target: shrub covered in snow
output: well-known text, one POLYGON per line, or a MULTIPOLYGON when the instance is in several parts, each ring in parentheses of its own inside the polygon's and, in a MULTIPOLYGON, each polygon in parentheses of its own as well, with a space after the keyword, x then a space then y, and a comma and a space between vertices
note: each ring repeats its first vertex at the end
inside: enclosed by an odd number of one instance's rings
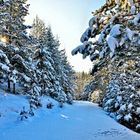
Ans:
POLYGON ((28 113, 25 109, 25 108, 24 106, 20 113, 20 120, 22 121, 28 118, 28 113))
POLYGON ((53 105, 54 106, 52 102, 48 102, 50 103, 47 103, 46 107, 49 109, 52 109, 53 105))

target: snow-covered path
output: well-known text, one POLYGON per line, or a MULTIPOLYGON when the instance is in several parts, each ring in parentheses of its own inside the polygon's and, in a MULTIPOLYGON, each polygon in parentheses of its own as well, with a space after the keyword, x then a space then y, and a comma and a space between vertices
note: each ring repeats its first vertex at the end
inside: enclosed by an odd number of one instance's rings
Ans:
POLYGON ((103 111, 97 105, 87 102, 76 102, 72 105, 65 105, 63 109, 59 108, 57 102, 53 101, 55 105, 51 110, 47 109, 44 107, 40 109, 35 112, 36 115, 24 121, 20 121, 16 118, 14 117, 18 114, 14 113, 9 115, 11 115, 11 119, 7 119, 8 123, 4 120, 2 124, 2 119, 0 118, 0 131, 0 140, 140 140, 140 135, 122 126, 116 122, 111 118, 103 111))

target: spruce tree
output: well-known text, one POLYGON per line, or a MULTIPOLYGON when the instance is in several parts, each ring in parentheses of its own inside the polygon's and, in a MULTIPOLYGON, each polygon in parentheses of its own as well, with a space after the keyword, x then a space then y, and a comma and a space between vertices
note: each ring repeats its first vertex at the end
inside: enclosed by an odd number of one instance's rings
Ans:
POLYGON ((74 94, 73 85, 73 72, 72 68, 68 62, 66 56, 65 51, 60 51, 59 48, 60 45, 59 40, 55 37, 54 36, 51 29, 51 26, 45 27, 45 23, 38 17, 37 16, 34 20, 32 27, 31 34, 32 35, 36 38, 37 42, 38 45, 35 48, 35 52, 33 56, 33 62, 36 68, 37 68, 36 72, 39 83, 40 86, 42 90, 42 94, 48 95, 56 99, 61 103, 62 103, 69 100, 69 104, 71 102, 72 104, 73 92, 74 94), (70 87, 71 85, 71 89, 70 87))
POLYGON ((55 38, 53 34, 50 26, 48 26, 46 32, 46 45, 48 49, 48 50, 50 53, 51 58, 53 59, 54 63, 52 63, 53 69, 54 67, 54 72, 53 74, 55 78, 55 79, 51 81, 52 85, 54 85, 54 91, 50 93, 51 95, 52 96, 56 98, 56 99, 60 101, 63 100, 64 103, 66 100, 66 94, 64 92, 62 85, 60 81, 62 74, 62 70, 61 57, 59 49, 60 44, 58 39, 55 38))
POLYGON ((138 0, 107 0, 105 4, 100 9, 93 12, 93 16, 89 22, 89 26, 84 33, 81 38, 82 45, 79 46, 71 52, 73 55, 79 52, 82 53, 84 58, 89 56, 94 65, 92 71, 92 75, 94 75, 94 80, 100 79, 101 83, 98 83, 99 87, 102 84, 104 88, 102 91, 101 104, 107 111, 115 113, 118 121, 127 126, 137 131, 140 131, 139 124, 139 102, 140 104, 139 95, 139 56, 140 34, 139 29, 140 31, 140 7, 139 9, 140 1, 138 0))
POLYGON ((30 33, 34 38, 39 39, 40 39, 42 35, 43 35, 46 28, 45 25, 44 21, 42 20, 36 15, 35 19, 33 20, 32 29, 31 28, 30 33))
POLYGON ((47 94, 51 92, 54 92, 53 85, 52 81, 55 81, 55 78, 53 74, 54 72, 54 67, 53 69, 52 65, 54 62, 48 49, 47 43, 46 32, 47 32, 46 29, 45 24, 42 20, 37 17, 34 20, 32 27, 31 34, 31 35, 35 37, 37 41, 36 44, 37 44, 35 48, 35 53, 33 55, 33 59, 34 67, 36 67, 37 68, 36 73, 37 78, 39 82, 39 84, 42 90, 41 89, 41 94, 47 94))
POLYGON ((76 91, 76 99, 80 99, 87 100, 88 98, 88 96, 83 96, 83 92, 84 90, 87 86, 86 87, 87 83, 89 83, 91 81, 92 77, 90 74, 90 72, 87 73, 83 71, 84 72, 76 72, 75 75, 76 91))
POLYGON ((9 1, 4 1, 2 5, 0 7, 1 17, 0 15, 1 21, 2 21, 0 26, 1 26, 0 30, 1 34, 0 35, 2 39, 2 41, 6 44, 1 46, 1 50, 6 54, 11 64, 10 69, 7 76, 8 86, 8 90, 9 92, 11 88, 10 84, 10 80, 13 84, 13 90, 15 93, 15 80, 13 80, 13 77, 15 77, 15 73, 14 71, 18 71, 16 73, 16 76, 19 76, 15 79, 20 80, 18 79, 23 79, 24 74, 22 73, 26 72, 25 75, 27 74, 27 68, 28 70, 28 76, 29 74, 29 66, 28 66, 31 61, 30 62, 30 57, 27 57, 30 55, 27 55, 29 50, 27 48, 31 41, 30 37, 27 35, 26 30, 29 26, 24 25, 24 18, 28 13, 28 4, 26 4, 26 0, 11 0, 9 1), (17 59, 17 61, 14 60, 17 59), (26 69, 26 70, 24 69, 25 67, 26 69), (23 71, 20 70, 22 69, 23 71))
POLYGON ((62 86, 67 98, 67 102, 71 104, 72 104, 72 101, 75 94, 75 90, 76 86, 74 83, 75 83, 75 73, 72 67, 69 63, 67 59, 66 53, 65 50, 61 50, 60 52, 61 58, 61 72, 62 70, 61 74, 62 74, 60 78, 60 82, 62 86))

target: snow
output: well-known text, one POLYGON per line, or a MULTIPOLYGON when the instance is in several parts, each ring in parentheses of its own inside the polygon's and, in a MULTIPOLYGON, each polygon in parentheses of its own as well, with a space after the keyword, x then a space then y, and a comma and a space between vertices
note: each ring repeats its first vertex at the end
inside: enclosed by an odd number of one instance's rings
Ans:
POLYGON ((116 120, 118 120, 118 121, 122 119, 123 116, 119 114, 119 115, 116 116, 116 120))
POLYGON ((4 57, 4 60, 8 65, 10 62, 5 54, 1 49, 0 51, 0 59, 3 59, 4 57))
MULTIPOLYGON (((140 46, 140 40, 139 38, 138 43, 140 46)), ((139 34, 139 36, 140 36, 140 35, 139 34)))
POLYGON ((9 67, 6 65, 2 63, 0 63, 0 65, 1 69, 8 72, 9 71, 9 67))
POLYGON ((117 100, 120 104, 122 100, 122 96, 117 96, 117 100))
POLYGON ((119 107, 119 103, 117 103, 119 102, 115 103, 115 108, 119 107))
POLYGON ((131 114, 130 113, 124 116, 124 120, 128 121, 132 120, 131 114))
POLYGON ((133 94, 129 97, 132 98, 136 95, 133 94))
POLYGON ((127 36, 131 42, 132 39, 134 34, 134 33, 135 32, 131 31, 127 26, 126 31, 127 36))
POLYGON ((119 24, 117 24, 113 26, 109 34, 106 39, 108 45, 111 51, 110 53, 110 57, 112 57, 114 55, 115 51, 115 50, 119 45, 118 41, 117 41, 116 37, 121 34, 120 27, 122 26, 119 24))
POLYGON ((19 73, 15 70, 12 71, 12 77, 11 75, 10 80, 14 83, 16 83, 16 78, 17 80, 16 74, 19 73))
POLYGON ((90 33, 91 33, 91 28, 90 27, 86 29, 86 30, 83 34, 80 39, 81 43, 85 43, 83 42, 88 41, 90 33))
POLYGON ((16 76, 14 74, 11 78, 10 76, 10 80, 15 84, 17 81, 16 80, 16 76))
POLYGON ((31 80, 32 79, 27 76, 23 74, 24 75, 22 75, 26 82, 30 82, 31 80))
POLYGON ((78 52, 80 48, 79 46, 77 47, 76 48, 72 50, 71 54, 74 55, 76 55, 78 52))
POLYGON ((140 107, 138 107, 136 111, 137 114, 140 115, 140 107))
POLYGON ((98 38, 98 42, 101 43, 102 43, 105 36, 104 32, 101 32, 101 33, 98 38))
POLYGON ((0 94, 0 125, 0 139, 3 140, 32 140, 125 140, 123 139, 132 140, 140 140, 140 135, 130 130, 119 124, 113 119, 108 116, 104 111, 95 104, 87 102, 81 101, 75 101, 73 105, 65 104, 63 108, 59 108, 58 102, 48 97, 42 97, 41 99, 43 107, 37 110, 34 110, 35 116, 31 117, 29 116, 27 120, 21 121, 19 118, 20 111, 25 107, 26 112, 29 108, 29 105, 25 96, 16 96, 8 94, 5 96, 2 90, 0 94), (51 101, 54 105, 52 109, 47 109, 46 106, 51 101))
POLYGON ((6 43, 5 43, 1 41, 0 42, 1 47, 2 46, 6 46, 6 43))
POLYGON ((136 8, 133 4, 133 6, 131 6, 131 14, 135 14, 136 10, 136 8))
POLYGON ((113 26, 110 32, 110 36, 115 37, 116 37, 116 36, 121 34, 120 29, 121 25, 119 24, 117 24, 113 26))
POLYGON ((128 106, 128 110, 131 110, 133 106, 133 104, 131 102, 128 106))
POLYGON ((9 15, 9 13, 3 12, 4 13, 0 13, 0 16, 4 16, 9 15))
POLYGON ((133 0, 128 0, 128 4, 131 6, 133 6, 134 2, 133 4, 133 0))
POLYGON ((111 104, 113 101, 113 99, 109 99, 106 103, 105 106, 111 104))
POLYGON ((85 47, 87 42, 84 42, 84 45, 80 45, 74 49, 72 51, 72 55, 76 55, 78 52, 81 53, 84 51, 85 47))
POLYGON ((121 106, 119 110, 120 111, 125 111, 126 109, 126 104, 125 104, 121 106))
POLYGON ((140 130, 140 125, 139 123, 136 127, 137 130, 140 130))
POLYGON ((134 25, 138 25, 140 21, 140 13, 138 13, 135 17, 133 21, 134 25))
POLYGON ((107 38, 107 42, 109 47, 111 51, 110 56, 111 57, 114 55, 115 51, 115 50, 119 45, 117 39, 112 36, 108 35, 107 38))
POLYGON ((89 21, 89 27, 92 28, 95 23, 96 23, 97 19, 96 15, 95 17, 92 17, 89 21))
POLYGON ((9 0, 2 0, 5 2, 9 2, 9 0))
POLYGON ((116 37, 121 34, 120 27, 122 26, 119 24, 117 24, 112 27, 110 32, 106 39, 108 45, 111 51, 110 56, 111 57, 114 55, 115 51, 115 50, 119 45, 118 41, 117 41, 116 37))

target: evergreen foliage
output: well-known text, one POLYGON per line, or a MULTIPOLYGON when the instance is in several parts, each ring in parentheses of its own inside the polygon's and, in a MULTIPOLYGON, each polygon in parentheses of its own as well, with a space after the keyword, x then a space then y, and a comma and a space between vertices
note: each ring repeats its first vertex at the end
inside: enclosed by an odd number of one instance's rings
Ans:
POLYGON ((27 34, 27 29, 31 29, 31 26, 26 26, 24 23, 24 17, 28 14, 28 10, 29 4, 27 4, 27 0, 7 0, 5 1, 1 1, 0 6, 0 77, 2 82, 7 82, 7 90, 15 94, 24 94, 29 96, 30 109, 37 108, 41 106, 40 100, 40 96, 47 95, 52 97, 61 102, 65 102, 72 103, 74 92, 74 72, 71 66, 68 61, 64 50, 59 50, 60 45, 59 40, 53 35, 50 25, 46 28, 45 24, 38 16, 34 19, 30 35, 27 34))
POLYGON ((106 3, 98 10, 92 13, 93 15, 89 22, 89 26, 84 33, 81 38, 82 45, 79 46, 72 51, 73 56, 78 53, 83 54, 83 58, 89 56, 94 65, 91 73, 93 76, 93 81, 91 82, 92 86, 89 86, 89 88, 92 87, 93 91, 97 90, 101 90, 101 96, 99 96, 100 104, 107 112, 114 113, 118 121, 127 126, 139 132, 139 106, 140 102, 139 95, 139 58, 140 48, 139 50, 140 42, 140 9, 139 4, 140 6, 140 0, 106 0, 106 3), (134 106, 131 108, 130 106, 134 106))
POLYGON ((83 71, 84 72, 77 72, 75 73, 76 77, 75 75, 76 79, 76 99, 81 99, 85 100, 89 97, 83 97, 82 94, 83 96, 83 91, 85 87, 87 84, 88 83, 91 81, 92 77, 90 74, 91 73, 87 73, 83 71))
MULTIPOLYGON (((38 75, 41 79, 39 80, 41 85, 42 88, 43 86, 43 92, 41 93, 49 95, 59 101, 63 100, 63 102, 73 103, 72 102, 72 101, 74 94, 74 72, 72 69, 72 68, 67 60, 66 53, 65 55, 65 50, 61 50, 60 52, 59 48, 60 44, 58 39, 54 37, 53 32, 52 34, 51 26, 46 27, 48 28, 43 28, 41 32, 39 32, 38 36, 39 48, 38 46, 35 52, 34 59, 37 63, 36 62, 36 66, 38 69, 39 70, 38 75)), ((44 25, 46 24, 42 23, 43 21, 38 18, 36 20, 36 25, 34 22, 31 34, 32 32, 33 34, 40 29, 40 25, 44 25)))

